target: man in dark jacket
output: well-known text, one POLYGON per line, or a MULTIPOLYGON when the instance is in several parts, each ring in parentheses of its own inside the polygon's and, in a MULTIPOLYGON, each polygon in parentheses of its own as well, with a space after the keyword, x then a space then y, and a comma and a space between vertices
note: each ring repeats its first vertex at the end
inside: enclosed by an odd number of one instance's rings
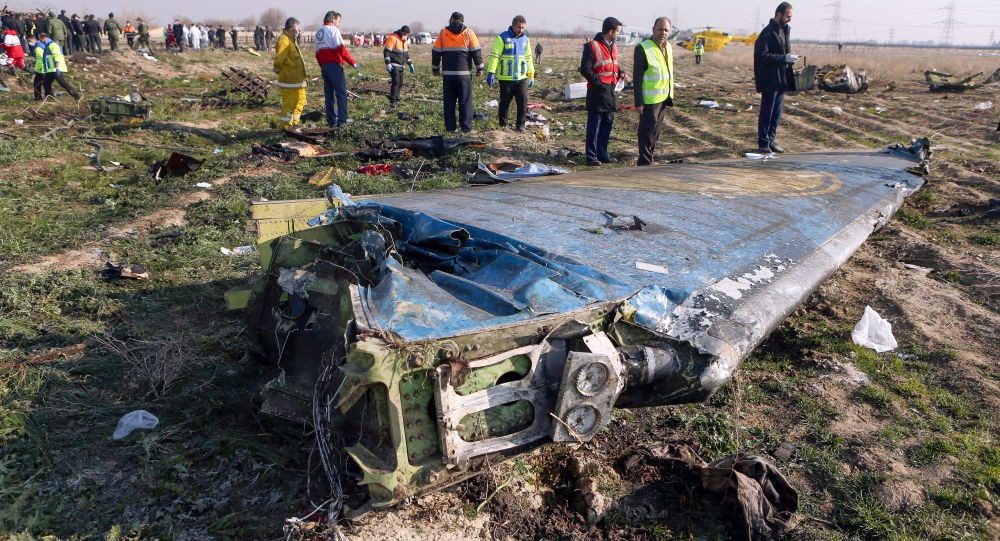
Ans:
POLYGON ((225 49, 226 45, 225 46, 226 40, 226 33, 224 28, 221 24, 217 26, 216 33, 216 39, 219 49, 225 49))
POLYGON ((782 147, 778 146, 775 139, 776 131, 782 112, 785 92, 796 90, 793 65, 800 57, 791 53, 788 24, 792 17, 792 6, 787 2, 782 2, 777 6, 774 17, 760 33, 755 43, 754 60, 755 89, 761 94, 758 122, 758 148, 760 153, 783 152, 782 147))
POLYGON ((178 20, 180 19, 175 19, 172 29, 173 34, 175 43, 178 48, 178 52, 183 52, 184 48, 184 25, 178 20))
POLYGON ((91 47, 91 51, 95 53, 102 53, 101 32, 101 26, 99 22, 93 14, 89 14, 88 17, 88 24, 87 28, 89 36, 88 37, 91 47))
POLYGON ((84 27, 82 22, 77 14, 73 14, 70 21, 70 31, 71 29, 73 48, 74 52, 78 52, 86 49, 85 44, 88 42, 84 31, 84 27))
POLYGON ((454 132, 458 126, 465 134, 473 130, 473 105, 472 74, 474 70, 476 77, 482 76, 485 69, 480 43, 474 31, 464 25, 464 15, 459 12, 453 12, 449 20, 449 25, 440 31, 432 49, 432 76, 442 76, 444 109, 444 120, 446 132, 454 132), (456 104, 458 109, 458 120, 456 126, 456 104))
POLYGON ((62 21, 65 27, 65 33, 64 38, 61 44, 65 54, 72 54, 76 52, 74 45, 71 20, 66 14, 66 10, 61 10, 60 14, 57 18, 62 21))
POLYGON ((587 81, 586 107, 588 114, 586 130, 586 157, 588 165, 595 166, 613 161, 608 152, 608 145, 617 107, 616 86, 620 80, 627 81, 632 78, 619 67, 616 41, 622 26, 621 22, 613 17, 607 17, 602 24, 602 32, 597 34, 594 39, 584 45, 579 72, 587 81))

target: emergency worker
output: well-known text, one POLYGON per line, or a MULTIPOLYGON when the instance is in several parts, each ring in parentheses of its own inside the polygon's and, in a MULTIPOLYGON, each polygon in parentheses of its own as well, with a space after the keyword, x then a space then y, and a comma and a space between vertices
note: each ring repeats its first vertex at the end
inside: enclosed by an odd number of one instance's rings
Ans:
POLYGON ((273 70, 278 76, 278 85, 282 97, 281 110, 279 117, 282 129, 287 129, 299 124, 301 114, 306 102, 306 77, 304 63, 300 50, 295 39, 299 32, 299 21, 294 18, 288 18, 285 23, 284 30, 280 36, 276 45, 276 53, 273 65, 273 70))
POLYGON ((136 28, 132 25, 131 21, 127 21, 123 28, 123 32, 127 41, 129 48, 134 48, 135 39, 136 35, 136 28))
POLYGON ((39 42, 43 51, 42 54, 44 77, 43 82, 46 96, 52 96, 52 82, 57 82, 75 99, 79 99, 80 95, 64 80, 63 74, 68 71, 68 67, 60 45, 49 37, 48 35, 43 33, 39 37, 39 42))
POLYGON ((641 83, 634 84, 634 104, 640 111, 640 118, 638 128, 638 155, 637 166, 652 165, 655 146, 661 132, 666 109, 673 106, 674 88, 674 73, 672 49, 668 39, 671 29, 671 22, 666 16, 655 19, 651 37, 641 42, 635 47, 634 56, 633 72, 637 78, 642 74, 641 83))
POLYGON ((696 64, 701 64, 705 48, 704 41, 703 37, 699 39, 694 48, 694 52, 695 56, 696 64))
POLYGON ((450 18, 448 26, 440 31, 432 48, 432 75, 441 76, 443 84, 444 120, 446 132, 454 132, 460 126, 462 131, 467 133, 473 130, 473 108, 472 71, 474 67, 477 76, 482 76, 485 67, 480 44, 474 31, 464 25, 464 14, 455 11, 450 18), (456 122, 456 104, 458 109, 458 122, 456 122))
POLYGON ((498 123, 501 128, 506 127, 510 102, 515 99, 517 108, 515 126, 516 131, 524 131, 527 109, 528 88, 534 86, 534 65, 529 37, 525 34, 526 20, 522 15, 517 15, 513 19, 510 27, 495 38, 487 67, 487 84, 492 86, 497 79, 500 84, 500 95, 498 107, 498 123))
POLYGON ((342 19, 341 14, 335 11, 328 11, 324 16, 324 25, 317 30, 314 36, 315 56, 320 67, 324 83, 325 113, 328 127, 335 127, 348 123, 348 100, 344 64, 349 65, 356 69, 360 69, 359 65, 351 55, 344 41, 339 28, 342 19))
POLYGON ((608 153, 608 145, 617 107, 616 86, 621 81, 627 82, 632 78, 620 68, 618 61, 617 37, 623 25, 619 20, 613 17, 607 17, 602 23, 602 31, 584 45, 579 72, 587 81, 586 108, 588 113, 586 129, 586 142, 585 146, 587 165, 594 166, 615 161, 608 153))
POLYGON ((389 34, 385 40, 383 52, 386 68, 390 75, 391 83, 389 99, 390 105, 394 106, 398 104, 400 97, 400 91, 403 85, 403 67, 407 66, 412 75, 415 70, 414 65, 409 56, 408 38, 410 34, 410 27, 404 24, 400 29, 389 34))
POLYGON ((33 85, 34 97, 37 102, 43 100, 43 96, 44 76, 45 72, 44 67, 44 47, 33 34, 28 34, 26 38, 28 45, 28 54, 34 61, 32 72, 34 74, 33 81, 33 85))

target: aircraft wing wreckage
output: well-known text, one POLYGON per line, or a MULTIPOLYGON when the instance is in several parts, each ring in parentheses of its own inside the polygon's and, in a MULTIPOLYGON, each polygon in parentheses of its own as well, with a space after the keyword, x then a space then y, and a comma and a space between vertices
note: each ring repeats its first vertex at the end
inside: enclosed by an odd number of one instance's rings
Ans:
POLYGON ((516 455, 546 442, 585 443, 612 420, 612 409, 704 401, 729 380, 742 360, 901 206, 905 197, 922 187, 930 152, 925 140, 882 151, 797 154, 764 161, 739 160, 591 171, 471 189, 393 194, 352 201, 334 186, 331 199, 258 203, 250 210, 258 228, 264 272, 249 297, 246 318, 261 350, 281 371, 263 390, 265 412, 311 423, 339 511, 354 516, 475 475, 488 459, 516 455))

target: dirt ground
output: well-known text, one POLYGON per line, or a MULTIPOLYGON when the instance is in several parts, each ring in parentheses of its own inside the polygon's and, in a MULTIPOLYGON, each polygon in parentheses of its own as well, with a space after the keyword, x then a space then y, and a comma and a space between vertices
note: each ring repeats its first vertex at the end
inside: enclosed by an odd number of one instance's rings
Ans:
MULTIPOLYGON (((778 137, 787 152, 875 148, 916 137, 930 137, 935 149, 928 185, 773 334, 720 395, 706 404, 674 408, 648 408, 619 412, 610 428, 579 449, 545 446, 441 493, 426 495, 344 525, 344 533, 354 541, 392 541, 408 539, 729 539, 740 533, 731 508, 696 487, 692 479, 649 458, 648 450, 670 442, 692 442, 706 457, 736 451, 775 456, 781 444, 797 450, 787 457, 773 459, 803 496, 802 521, 790 537, 803 539, 898 538, 1000 538, 998 428, 995 420, 1000 408, 1000 219, 984 216, 990 198, 1000 198, 1000 132, 997 127, 1000 85, 995 84, 958 94, 930 93, 922 79, 923 69, 993 72, 1000 61, 979 51, 923 51, 871 48, 837 53, 833 47, 810 46, 799 49, 811 63, 848 61, 874 76, 868 93, 853 95, 808 91, 788 96, 778 137), (868 355, 849 348, 849 330, 868 304, 890 321, 902 346, 898 354, 868 355), (589 524, 570 462, 588 459, 603 465, 599 490, 610 504, 605 520, 589 524), (977 110, 975 105, 993 100, 992 109, 977 110)), ((751 51, 738 45, 707 56, 698 67, 689 52, 675 47, 677 107, 670 109, 657 154, 659 160, 735 157, 755 148, 757 95, 753 92, 751 51), (714 100, 724 107, 713 110, 697 107, 700 100, 714 100)), ((78 246, 57 248, 16 262, 4 261, 4 269, 24 276, 100 267, 110 247, 169 228, 213 225, 200 209, 250 175, 266 176, 274 171, 249 166, 238 171, 212 173, 213 189, 180 191, 149 214, 106 223, 98 236, 78 246)), ((583 40, 548 41, 533 99, 553 107, 544 114, 562 125, 547 142, 530 133, 480 130, 494 155, 510 158, 551 149, 583 150, 580 103, 562 100, 562 84, 579 80, 574 71, 583 40)), ((231 55, 182 64, 150 61, 132 54, 121 59, 104 58, 77 78, 87 88, 101 89, 109 78, 209 81, 219 69, 251 63, 264 74, 267 60, 231 55)), ((275 517, 308 514, 309 506, 298 500, 295 505, 265 510, 266 524, 255 531, 193 528, 180 539, 281 538, 275 517)), ((611 150, 623 162, 635 159, 636 112, 620 111, 611 150)), ((260 112, 186 119, 192 126, 214 129, 238 126, 260 112)), ((283 476, 306 478, 302 448, 280 451, 300 454, 283 476)), ((45 177, 50 162, 23 163, 25 178, 45 177)), ((378 66, 380 51, 365 49, 356 55, 362 63, 378 66)), ((240 410, 239 417, 256 431, 258 421, 240 410)), ((414 58, 428 64, 429 52, 415 47, 414 58)))

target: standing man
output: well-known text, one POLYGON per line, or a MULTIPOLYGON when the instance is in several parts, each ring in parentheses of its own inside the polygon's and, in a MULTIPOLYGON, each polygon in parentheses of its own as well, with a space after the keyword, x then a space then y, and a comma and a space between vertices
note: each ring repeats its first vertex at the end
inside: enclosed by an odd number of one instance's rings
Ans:
POLYGON ((139 48, 143 48, 150 49, 150 40, 149 27, 142 18, 137 18, 138 27, 137 28, 138 37, 136 44, 139 48))
POLYGON ((267 50, 271 48, 271 44, 274 40, 274 34, 270 26, 265 26, 264 37, 264 50, 267 50))
POLYGON ((586 157, 588 165, 594 166, 615 161, 608 153, 608 145, 617 107, 616 86, 620 80, 628 81, 632 78, 619 67, 616 40, 623 24, 614 17, 607 17, 602 24, 602 32, 597 34, 592 40, 584 45, 579 71, 587 81, 586 107, 588 114, 586 129, 586 157))
POLYGON ((136 33, 136 28, 132 25, 130 20, 127 20, 123 30, 128 46, 130 49, 134 48, 135 39, 136 33))
POLYGON ((114 13, 109 13, 108 16, 104 23, 104 31, 108 38, 110 48, 113 52, 118 50, 117 46, 122 28, 114 17, 114 13))
POLYGON ((231 26, 230 32, 230 36, 232 41, 233 46, 233 50, 238 50, 238 32, 235 26, 231 26))
POLYGON ((78 52, 85 49, 87 43, 87 37, 84 30, 84 26, 77 14, 73 14, 70 23, 70 28, 72 36, 73 48, 74 52, 78 52))
POLYGON ((67 71, 68 67, 60 46, 46 34, 41 33, 38 41, 41 46, 42 51, 44 76, 43 82, 44 86, 45 96, 52 96, 52 82, 57 82, 75 99, 80 99, 79 94, 67 83, 63 77, 63 73, 67 71))
POLYGON ((93 53, 103 53, 103 50, 101 40, 101 27, 94 14, 87 15, 89 22, 87 26, 88 35, 88 39, 93 53))
MULTIPOLYGON (((226 49, 225 41, 226 43, 226 33, 223 25, 219 24, 215 30, 217 46, 221 49, 226 49)), ((298 30, 296 26, 295 36, 299 35, 298 34, 298 30)))
POLYGON ((534 51, 534 63, 540 65, 543 52, 543 47, 540 42, 535 44, 534 51))
POLYGON ((634 103, 641 113, 638 128, 638 166, 651 165, 656 144, 661 132, 666 108, 673 106, 674 86, 672 49, 668 39, 671 29, 671 21, 666 17, 659 17, 654 22, 651 37, 641 42, 634 50, 634 75, 642 74, 641 84, 634 84, 634 103))
POLYGON ((774 16, 760 33, 755 43, 754 58, 754 74, 756 90, 761 93, 761 100, 758 121, 758 149, 761 154, 780 153, 784 150, 775 142, 776 130, 781 117, 785 92, 796 90, 793 66, 799 57, 791 53, 789 38, 790 29, 788 25, 792 17, 792 6, 787 2, 782 2, 777 7, 774 16))
POLYGON ((389 99, 391 106, 396 106, 400 98, 400 91, 403 85, 403 70, 405 64, 412 74, 415 70, 414 65, 409 56, 408 39, 410 32, 409 26, 403 25, 400 29, 389 34, 385 41, 383 52, 385 64, 391 79, 391 85, 389 99))
POLYGON ((289 129, 299 123, 301 114, 306 102, 306 77, 304 63, 300 50, 296 43, 296 37, 299 31, 299 21, 294 18, 288 18, 285 23, 283 32, 279 38, 276 47, 276 54, 272 69, 278 76, 277 85, 280 89, 282 99, 280 117, 281 129, 289 129))
POLYGON ((464 25, 464 14, 455 11, 450 18, 448 26, 440 31, 432 48, 432 75, 442 76, 443 84, 444 120, 446 132, 454 132, 459 125, 464 133, 470 133, 473 128, 473 111, 472 68, 476 69, 476 76, 481 76, 485 68, 479 41, 474 31, 464 25), (457 124, 455 111, 456 103, 458 108, 458 120, 457 124))
POLYGON ((184 48, 184 25, 178 20, 180 19, 175 19, 174 23, 172 26, 172 31, 175 43, 178 48, 178 52, 183 52, 184 48))
POLYGON ((695 56, 696 64, 701 64, 704 51, 705 47, 703 38, 699 38, 699 39, 694 48, 694 52, 695 56))
POLYGON ((72 26, 70 18, 66 14, 66 10, 61 10, 60 14, 57 18, 62 22, 65 28, 65 37, 61 44, 65 53, 68 54, 72 54, 76 51, 73 46, 72 31, 72 26))
POLYGON ((32 72, 34 74, 33 83, 34 98, 37 102, 43 100, 44 72, 44 48, 34 35, 29 34, 25 37, 28 44, 27 55, 34 60, 32 72))
POLYGON ((501 128, 506 127, 509 107, 512 98, 516 100, 516 117, 515 130, 523 133, 526 118, 528 89, 534 85, 534 66, 529 38, 524 32, 526 27, 526 19, 522 15, 514 16, 510 27, 495 38, 487 67, 487 84, 492 86, 496 80, 500 80, 500 96, 498 108, 498 123, 501 128))
POLYGON ((254 49, 258 51, 264 50, 263 43, 263 28, 257 24, 254 31, 254 49))
POLYGON ((48 33, 51 39, 59 44, 62 49, 65 42, 67 33, 66 28, 60 19, 56 17, 54 11, 49 11, 46 21, 46 26, 48 29, 48 33))
POLYGON ((335 11, 328 11, 324 16, 324 25, 316 31, 314 36, 315 56, 320 67, 324 83, 325 113, 327 125, 332 128, 348 123, 348 102, 344 64, 350 65, 355 69, 359 69, 359 65, 351 55, 344 42, 339 27, 341 23, 341 14, 335 11))

